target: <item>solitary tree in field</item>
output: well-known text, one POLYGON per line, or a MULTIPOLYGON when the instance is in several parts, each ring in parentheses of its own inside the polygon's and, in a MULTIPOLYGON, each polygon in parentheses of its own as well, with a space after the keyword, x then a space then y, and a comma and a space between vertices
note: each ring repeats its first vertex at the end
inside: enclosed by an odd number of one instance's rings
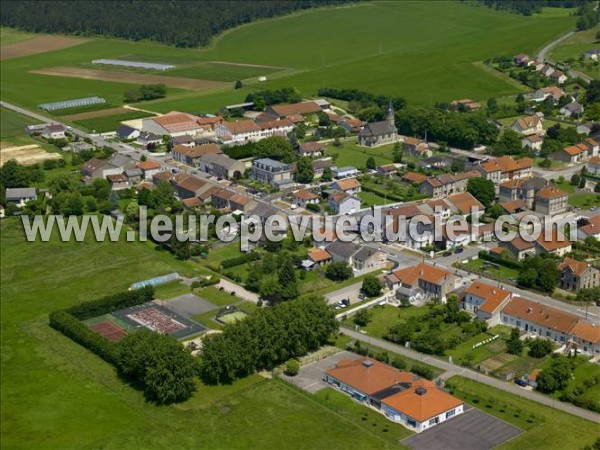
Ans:
POLYGON ((244 86, 243 85, 242 81, 238 80, 235 82, 234 89, 238 90, 236 89, 240 89, 244 86))

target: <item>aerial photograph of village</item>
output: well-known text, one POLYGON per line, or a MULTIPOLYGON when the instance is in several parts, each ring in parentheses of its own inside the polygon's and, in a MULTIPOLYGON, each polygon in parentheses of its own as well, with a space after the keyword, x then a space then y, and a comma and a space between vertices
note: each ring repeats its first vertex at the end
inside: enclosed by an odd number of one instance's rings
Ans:
POLYGON ((427 450, 600 450, 600 0, 1 0, 0 5, 0 449, 20 450, 113 449, 291 450, 402 449, 427 450))

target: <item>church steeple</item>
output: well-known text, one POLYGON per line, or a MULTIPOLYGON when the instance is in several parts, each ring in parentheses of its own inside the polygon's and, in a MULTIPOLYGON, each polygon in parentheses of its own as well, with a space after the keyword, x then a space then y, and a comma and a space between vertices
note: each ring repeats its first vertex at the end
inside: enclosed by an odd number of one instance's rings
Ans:
POLYGON ((387 116, 386 118, 389 123, 393 126, 395 127, 395 115, 393 105, 391 99, 388 104, 387 112, 387 116))

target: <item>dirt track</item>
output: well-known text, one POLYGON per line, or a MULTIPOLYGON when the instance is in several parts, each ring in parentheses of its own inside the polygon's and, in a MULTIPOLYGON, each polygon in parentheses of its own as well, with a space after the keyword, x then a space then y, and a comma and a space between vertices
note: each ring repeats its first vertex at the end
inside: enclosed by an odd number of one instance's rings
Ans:
POLYGON ((82 44, 89 41, 89 39, 69 37, 59 36, 41 36, 34 38, 0 47, 0 60, 4 60, 22 57, 42 53, 58 50, 82 44))
POLYGON ((39 70, 34 70, 29 73, 66 77, 136 84, 155 84, 162 83, 169 87, 178 88, 189 90, 207 90, 219 88, 230 85, 230 83, 168 76, 141 74, 121 72, 115 72, 104 70, 89 69, 72 67, 56 67, 39 70))

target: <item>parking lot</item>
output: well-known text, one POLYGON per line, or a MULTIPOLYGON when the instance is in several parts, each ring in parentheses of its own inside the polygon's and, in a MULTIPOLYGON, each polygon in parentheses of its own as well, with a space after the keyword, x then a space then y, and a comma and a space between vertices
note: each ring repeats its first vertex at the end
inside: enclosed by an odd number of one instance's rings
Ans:
POLYGON ((475 408, 471 408, 462 414, 428 430, 405 439, 402 443, 416 450, 485 450, 494 448, 522 433, 520 429, 475 408))
POLYGON ((337 362, 343 359, 356 359, 357 355, 346 351, 342 351, 333 355, 301 367, 299 374, 291 378, 282 373, 280 377, 310 393, 315 393, 323 389, 329 385, 323 381, 326 371, 333 367, 337 362))

